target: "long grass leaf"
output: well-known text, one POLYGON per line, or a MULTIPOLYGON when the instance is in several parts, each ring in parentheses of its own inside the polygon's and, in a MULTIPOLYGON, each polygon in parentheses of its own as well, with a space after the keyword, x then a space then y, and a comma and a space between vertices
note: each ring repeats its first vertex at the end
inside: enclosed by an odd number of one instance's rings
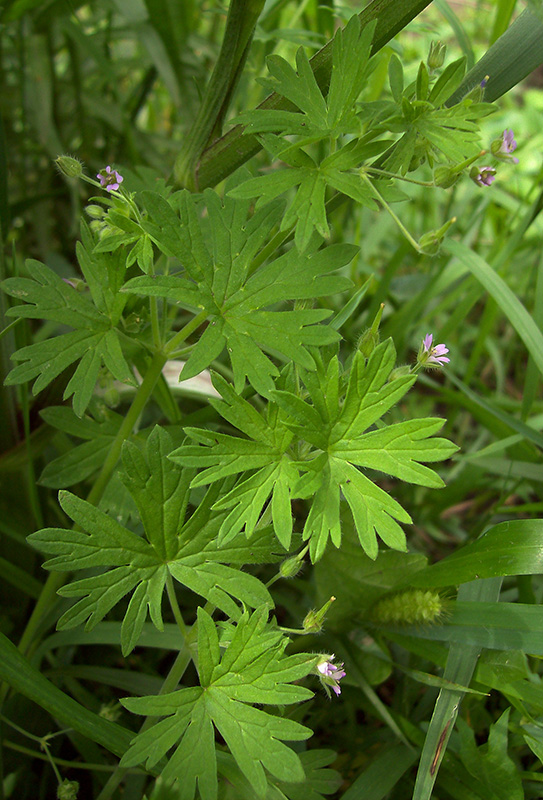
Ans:
POLYGON ((519 83, 543 63, 543 21, 527 8, 466 75, 461 85, 446 102, 447 107, 457 103, 473 88, 479 84, 487 75, 489 77, 484 96, 485 101, 493 102, 519 83))
MULTIPOLYGON (((413 800, 430 800, 437 773, 444 754, 458 713, 458 709, 464 695, 462 691, 442 689, 437 699, 426 737, 416 779, 413 800)), ((480 646, 456 643, 452 644, 443 677, 447 680, 469 686, 480 652, 480 646)), ((502 579, 492 579, 468 583, 461 586, 458 595, 459 600, 466 602, 492 602, 498 599, 502 579)))
POLYGON ((450 254, 455 256, 467 267, 493 298, 506 316, 524 343, 539 371, 543 376, 543 334, 534 321, 532 317, 518 298, 501 277, 488 265, 486 261, 462 243, 450 239, 444 243, 444 247, 450 254))

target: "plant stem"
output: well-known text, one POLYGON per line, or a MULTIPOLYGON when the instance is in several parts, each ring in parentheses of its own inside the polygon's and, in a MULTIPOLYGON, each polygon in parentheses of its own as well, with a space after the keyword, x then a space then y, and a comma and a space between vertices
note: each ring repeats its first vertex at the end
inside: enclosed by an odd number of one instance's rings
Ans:
POLYGON ((413 179, 391 172, 368 166, 369 167, 364 167, 364 170, 375 174, 400 180, 422 186, 434 188, 435 184, 432 182, 424 181, 420 181, 413 179))
POLYGON ((167 360, 167 356, 161 352, 157 352, 152 359, 147 372, 137 391, 131 406, 122 423, 107 456, 97 480, 88 496, 87 501, 96 505, 101 497, 114 470, 119 458, 123 443, 131 433, 160 376, 162 370, 167 360))
MULTIPOLYGON (((138 389, 131 406, 120 427, 116 437, 111 447, 97 480, 87 498, 87 502, 96 505, 99 501, 115 467, 118 461, 123 443, 127 439, 152 392, 167 358, 163 353, 156 353, 143 380, 138 389)), ((19 650, 24 654, 28 654, 34 641, 37 632, 42 624, 43 618, 55 599, 57 591, 65 582, 67 578, 67 573, 51 572, 47 579, 18 645, 19 650)))
POLYGON ((204 322, 207 317, 208 312, 204 310, 201 312, 179 331, 173 337, 167 344, 165 348, 165 352, 168 357, 174 352, 179 345, 187 339, 190 334, 204 322))
POLYGON ((172 578, 169 572, 166 579, 166 584, 167 592, 170 604, 174 617, 184 639, 186 640, 188 631, 182 616, 176 596, 172 578))
POLYGON ((405 227, 399 218, 385 200, 372 182, 363 171, 360 174, 361 178, 367 183, 375 197, 377 198, 393 219, 404 236, 407 240, 417 252, 421 253, 423 252, 419 245, 409 232, 405 227))
POLYGON ((212 74, 206 88, 198 114, 175 164, 174 173, 176 184, 194 190, 196 186, 196 168, 203 152, 210 139, 217 138, 221 135, 222 124, 245 63, 250 47, 257 21, 264 6, 264 0, 230 0, 224 36, 219 55, 212 74))

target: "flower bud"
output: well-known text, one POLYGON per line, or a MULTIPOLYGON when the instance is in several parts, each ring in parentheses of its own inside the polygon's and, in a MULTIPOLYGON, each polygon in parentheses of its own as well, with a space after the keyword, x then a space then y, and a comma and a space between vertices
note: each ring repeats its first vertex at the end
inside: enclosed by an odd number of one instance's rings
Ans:
POLYGON ((70 781, 65 779, 62 783, 58 785, 57 790, 57 800, 77 800, 79 785, 78 781, 70 781))
POLYGON ((324 619, 329 608, 336 598, 333 595, 318 611, 312 610, 308 612, 303 622, 303 628, 305 633, 318 633, 322 630, 324 619))
POLYGON ((280 576, 287 579, 294 577, 299 573, 303 566, 303 554, 300 553, 284 560, 280 565, 279 570, 280 576))
POLYGON ((390 374, 387 382, 391 382, 399 378, 404 377, 411 374, 411 369, 408 365, 404 365, 394 369, 390 374))
POLYGON ((459 173, 454 168, 446 166, 437 166, 434 172, 434 184, 442 188, 449 188, 455 184, 459 178, 459 173))
POLYGON ((453 217, 437 230, 426 233, 419 240, 419 247, 421 252, 428 255, 433 255, 438 252, 442 241, 446 232, 456 221, 456 217, 453 217))
POLYGON ((444 62, 446 51, 446 45, 440 41, 432 42, 431 43, 427 60, 427 65, 429 70, 434 70, 440 68, 444 62))
POLYGON ((86 207, 85 212, 86 210, 87 215, 93 219, 102 220, 106 213, 104 209, 99 206, 94 204, 91 204, 86 207))
POLYGON ((83 171, 82 163, 77 159, 73 157, 63 155, 58 157, 55 161, 60 172, 67 177, 74 178, 82 177, 83 171))
POLYGON ((363 354, 365 358, 369 358, 371 354, 380 341, 379 328, 380 323, 384 307, 384 304, 382 303, 370 328, 365 331, 360 338, 358 344, 358 350, 363 354))

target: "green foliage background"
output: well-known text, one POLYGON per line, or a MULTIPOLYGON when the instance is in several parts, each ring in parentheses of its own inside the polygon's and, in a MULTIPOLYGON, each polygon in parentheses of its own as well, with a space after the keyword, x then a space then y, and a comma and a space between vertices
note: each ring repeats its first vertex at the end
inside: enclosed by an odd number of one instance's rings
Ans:
POLYGON ((234 47, 234 91, 225 104, 221 55, 227 4, 208 0, 102 0, 94 4, 13 0, 2 5, 0 210, 5 309, 16 298, 0 340, 4 376, 15 366, 0 394, 0 610, 2 699, 2 790, 4 797, 54 797, 59 780, 79 781, 81 798, 273 798, 539 798, 543 759, 541 450, 543 349, 542 166, 541 27, 539 2, 526 3, 505 0, 389 4, 394 39, 387 41, 381 15, 372 40, 380 42, 370 70, 367 65, 371 28, 336 45, 344 79, 323 95, 318 87, 327 67, 316 53, 360 5, 279 0, 251 10, 259 19, 246 63, 246 31, 234 47), (498 100, 492 115, 480 108, 483 147, 512 127, 520 164, 500 164, 494 185, 483 190, 464 178, 448 189, 378 181, 381 197, 391 203, 414 240, 410 243, 351 169, 368 159, 391 172, 418 158, 421 170, 405 175, 429 181, 428 152, 418 150, 411 123, 447 158, 460 160, 478 152, 473 122, 447 108, 421 113, 425 100, 440 106, 459 81, 461 57, 469 69, 463 92, 491 74, 484 102, 498 100), (138 197, 140 216, 127 217, 112 201, 105 207, 110 235, 94 238, 105 218, 94 200, 81 230, 79 219, 95 190, 59 175, 51 163, 61 152, 77 155, 89 176, 114 163, 138 197), (420 340, 430 331, 451 350, 448 370, 387 380, 394 365, 413 364, 420 340), (164 361, 148 362, 156 338, 172 332, 170 359, 185 360, 184 379, 210 367, 219 372, 201 388, 160 377, 164 361), (334 149, 333 137, 359 135, 356 119, 340 112, 360 88, 376 133, 353 148, 334 149), (328 699, 313 675, 318 653, 335 653, 347 668, 340 698, 328 699), (299 630, 307 613, 333 597, 322 632, 287 639, 268 619, 271 607, 280 627, 299 630), (436 39, 448 42, 445 69, 432 89, 419 65, 436 39), (153 244, 183 264, 191 279, 151 272, 153 244), (213 321, 201 338, 178 339, 177 310, 213 321), (295 577, 278 579, 278 565, 309 540, 311 561, 295 577), (128 430, 127 413, 138 390, 130 365, 156 380, 128 430), (383 306, 380 340, 366 367, 357 345, 383 306), (456 218, 439 252, 432 255, 422 236, 456 218), (229 132, 196 163, 190 150, 218 137, 222 126, 229 132), (250 114, 272 89, 301 107, 282 108, 280 95, 250 114), (289 165, 270 182, 269 164, 277 158, 289 165), (398 111, 402 91, 413 85, 416 98, 398 111), (84 278, 90 293, 76 291, 64 281, 84 278), (436 456, 416 459, 421 437, 436 456), (216 63, 216 93, 202 93, 216 63), (171 206, 172 180, 187 186, 171 206), (248 125, 253 138, 236 139, 239 124, 248 125), (364 496, 371 496, 374 519, 365 518, 364 496), (319 255, 320 236, 329 236, 326 259, 319 255), (250 324, 267 330, 255 345, 250 324), (390 130, 402 143, 390 154, 390 130), (38 549, 49 555, 47 580, 38 549), (153 304, 164 312, 153 328, 153 304), (452 138, 440 132, 454 118, 452 138), (178 773, 185 787, 166 785, 178 773), (435 471, 419 463, 442 459, 435 471))

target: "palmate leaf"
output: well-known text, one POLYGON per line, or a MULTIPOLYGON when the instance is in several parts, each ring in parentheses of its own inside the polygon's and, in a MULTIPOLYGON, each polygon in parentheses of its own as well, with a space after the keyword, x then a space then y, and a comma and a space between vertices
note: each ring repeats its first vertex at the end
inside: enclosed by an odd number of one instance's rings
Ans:
POLYGON ((352 259, 357 251, 352 245, 334 245, 321 251, 312 251, 299 255, 294 249, 253 272, 253 261, 282 214, 282 204, 268 204, 247 220, 249 205, 226 197, 223 204, 215 192, 208 190, 204 194, 208 214, 206 219, 199 214, 194 196, 183 190, 172 197, 179 213, 163 197, 144 191, 140 197, 148 212, 145 228, 161 250, 181 262, 186 272, 165 276, 144 276, 132 279, 124 286, 123 291, 148 296, 161 296, 182 307, 207 312, 208 324, 192 351, 181 373, 181 380, 193 377, 209 366, 226 347, 232 364, 236 391, 241 392, 246 377, 258 392, 265 395, 273 388, 273 378, 280 373, 265 352, 280 353, 285 360, 292 360, 308 369, 315 368, 308 347, 329 344, 339 337, 330 327, 316 324, 331 315, 326 309, 265 310, 288 300, 317 298, 342 291, 350 286, 349 279, 333 274, 352 259))
POLYGON ((43 565, 48 569, 67 571, 93 568, 97 574, 67 584, 59 591, 63 596, 81 598, 59 619, 59 628, 70 628, 85 622, 89 631, 127 594, 132 593, 121 631, 122 653, 129 653, 137 643, 148 613, 157 629, 163 628, 161 609, 164 586, 168 575, 217 606, 233 619, 239 618, 241 611, 237 600, 253 608, 264 604, 273 605, 268 590, 257 578, 231 566, 278 560, 267 534, 263 531, 250 546, 242 536, 219 550, 215 541, 224 515, 211 513, 211 507, 217 497, 220 484, 209 493, 192 516, 185 520, 191 472, 180 468, 165 457, 173 448, 169 435, 158 426, 148 438, 144 454, 128 442, 123 449, 124 482, 138 507, 145 530, 145 537, 140 537, 94 506, 68 492, 59 492, 61 507, 81 530, 46 528, 31 535, 29 539, 39 549, 54 556, 43 565))
POLYGON ((78 417, 82 416, 90 401, 102 364, 120 381, 136 386, 134 376, 123 354, 116 325, 126 300, 111 289, 100 286, 99 274, 105 274, 105 285, 109 279, 116 284, 125 268, 118 256, 107 254, 95 258, 108 259, 108 264, 97 265, 96 259, 92 259, 82 244, 79 249, 82 268, 91 288, 92 299, 74 289, 43 264, 33 260, 26 262, 31 278, 9 278, 1 284, 7 294, 25 301, 26 305, 15 305, 6 312, 10 316, 50 320, 73 327, 73 331, 21 348, 12 355, 13 360, 22 362, 9 373, 5 382, 9 385, 35 380, 32 393, 37 394, 74 362, 79 363, 64 392, 64 400, 73 395, 73 408, 78 417))
MULTIPOLYGON (((301 253, 307 248, 315 231, 325 239, 329 236, 325 204, 325 195, 327 184, 337 189, 341 184, 362 183, 357 176, 348 174, 347 170, 359 165, 370 155, 360 152, 358 159, 347 167, 340 167, 341 160, 325 169, 327 158, 317 164, 303 148, 315 142, 337 139, 344 134, 362 134, 361 123, 355 112, 355 102, 367 78, 371 44, 375 27, 373 23, 361 28, 359 17, 353 16, 344 29, 338 29, 332 44, 332 73, 328 95, 324 96, 316 81, 308 59, 302 47, 296 55, 296 71, 282 57, 269 56, 268 67, 272 78, 259 81, 268 89, 282 96, 298 108, 300 112, 289 112, 259 109, 243 113, 235 121, 243 124, 247 132, 264 134, 262 142, 273 158, 286 162, 291 168, 248 180, 229 192, 235 199, 259 197, 257 208, 292 187, 298 186, 296 194, 289 204, 281 223, 281 231, 295 226, 295 245, 301 253), (285 135, 300 137, 293 143, 284 139, 285 135), (265 135, 282 133, 283 137, 265 135)), ((358 193, 352 186, 348 195, 359 201, 361 196, 365 205, 374 206, 374 200, 363 189, 358 193)), ((350 143, 344 148, 353 153, 353 142, 350 143)), ((364 136, 365 141, 374 134, 364 136)))
POLYGON ((361 545, 372 559, 378 554, 378 536, 391 548, 405 550, 405 535, 399 523, 411 523, 411 517, 395 500, 368 477, 360 468, 374 469, 411 483, 435 488, 443 486, 441 478, 424 463, 446 459, 458 449, 448 440, 430 437, 442 427, 444 421, 439 419, 419 419, 371 429, 405 394, 417 378, 412 374, 389 380, 397 356, 392 341, 388 340, 375 348, 367 362, 360 352, 356 354, 348 376, 342 375, 337 357, 332 357, 326 366, 320 361, 316 372, 301 372, 310 399, 301 398, 285 370, 278 388, 271 392, 266 414, 260 414, 222 379, 213 381, 224 399, 211 401, 219 413, 249 438, 245 438, 199 429, 185 429, 195 444, 184 444, 170 455, 177 463, 200 470, 192 481, 193 486, 205 485, 233 475, 240 476, 234 487, 214 503, 215 510, 232 509, 221 524, 219 540, 223 544, 243 529, 250 537, 267 505, 271 511, 275 533, 282 545, 288 549, 292 532, 291 500, 300 497, 309 501, 310 507, 302 536, 310 542, 310 556, 316 562, 323 555, 329 537, 337 548, 341 542, 340 499, 344 497, 351 511, 361 545))
POLYGON ((267 416, 262 415, 249 403, 237 394, 221 376, 213 375, 213 383, 224 399, 210 401, 220 415, 250 438, 246 439, 198 428, 185 428, 186 433, 196 444, 185 444, 173 451, 169 457, 178 464, 202 470, 192 480, 191 486, 205 485, 232 475, 255 470, 247 479, 239 481, 235 487, 221 496, 213 505, 216 510, 233 509, 220 519, 219 542, 221 547, 244 529, 247 537, 251 536, 270 497, 275 532, 284 549, 289 550, 292 535, 291 492, 298 479, 299 473, 287 451, 294 436, 278 418, 276 405, 269 403, 267 416))
POLYGON ((411 387, 416 377, 409 375, 387 382, 395 362, 395 346, 390 339, 376 347, 367 362, 359 351, 354 357, 344 401, 340 403, 339 372, 332 359, 325 374, 319 371, 320 385, 310 375, 307 387, 319 416, 319 421, 300 407, 299 400, 288 392, 275 392, 271 394, 279 405, 295 417, 295 421, 286 425, 298 436, 302 436, 323 451, 307 462, 298 462, 297 467, 306 471, 296 490, 306 497, 315 496, 304 529, 304 539, 310 539, 310 552, 313 562, 322 557, 329 535, 337 547, 341 539, 339 500, 342 493, 350 507, 360 542, 366 553, 374 559, 378 553, 377 535, 393 549, 405 549, 405 535, 398 522, 410 523, 410 517, 397 502, 368 478, 358 467, 369 467, 398 477, 408 482, 434 487, 443 486, 442 481, 432 470, 418 463, 448 458, 457 448, 452 443, 441 439, 425 440, 442 426, 443 420, 413 420, 367 432, 411 387))
POLYGON ((222 655, 216 624, 203 608, 198 608, 198 666, 200 685, 156 697, 126 698, 121 702, 130 712, 165 718, 135 738, 122 761, 122 766, 130 767, 145 761, 147 768, 152 768, 175 745, 175 750, 162 774, 165 781, 178 781, 176 788, 182 800, 192 800, 197 786, 202 800, 217 800, 217 764, 214 739, 214 727, 219 732, 258 797, 264 797, 268 786, 266 770, 278 780, 295 783, 305 780, 300 758, 282 742, 308 739, 312 731, 296 722, 268 714, 247 704, 292 704, 312 697, 310 690, 292 683, 308 675, 315 666, 318 658, 309 654, 283 655, 288 639, 268 621, 268 609, 264 606, 250 615, 246 612, 240 617, 222 655))
MULTIPOLYGON (((268 792, 267 797, 272 800, 324 800, 324 795, 331 795, 336 793, 343 781, 342 776, 336 771, 327 767, 337 759, 337 754, 331 750, 320 750, 310 749, 298 753, 305 775, 303 783, 294 783, 274 780, 272 776, 268 776, 268 792)), ((220 751, 216 753, 219 774, 223 776, 232 787, 233 795, 237 800, 257 800, 258 796, 237 765, 233 757, 229 753, 220 751)))

